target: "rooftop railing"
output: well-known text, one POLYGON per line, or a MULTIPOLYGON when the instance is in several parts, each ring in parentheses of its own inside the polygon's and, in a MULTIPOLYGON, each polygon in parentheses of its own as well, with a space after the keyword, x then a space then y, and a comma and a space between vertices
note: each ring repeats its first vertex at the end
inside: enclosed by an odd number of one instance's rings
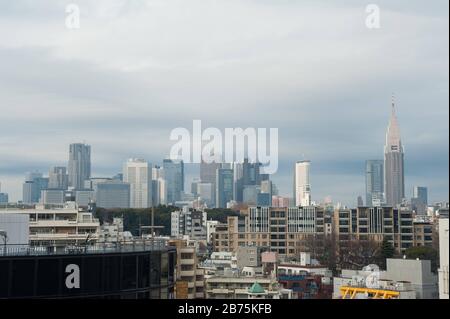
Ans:
POLYGON ((2 245, 0 243, 0 260, 2 257, 25 256, 36 256, 59 255, 99 254, 101 254, 153 251, 161 251, 171 247, 166 244, 167 241, 163 239, 139 239, 135 240, 129 240, 112 243, 91 243, 75 245, 49 245, 41 246, 19 245, 12 244, 2 245))

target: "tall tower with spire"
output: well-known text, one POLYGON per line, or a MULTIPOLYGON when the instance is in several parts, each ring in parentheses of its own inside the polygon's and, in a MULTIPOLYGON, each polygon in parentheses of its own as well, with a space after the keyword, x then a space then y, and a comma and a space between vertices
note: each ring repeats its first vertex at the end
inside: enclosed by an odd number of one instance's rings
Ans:
POLYGON ((384 180, 385 188, 384 186, 386 204, 390 206, 396 206, 402 202, 405 193, 404 174, 404 151, 400 136, 400 131, 395 111, 395 101, 393 96, 392 101, 392 111, 390 120, 386 134, 386 141, 384 151, 384 180))

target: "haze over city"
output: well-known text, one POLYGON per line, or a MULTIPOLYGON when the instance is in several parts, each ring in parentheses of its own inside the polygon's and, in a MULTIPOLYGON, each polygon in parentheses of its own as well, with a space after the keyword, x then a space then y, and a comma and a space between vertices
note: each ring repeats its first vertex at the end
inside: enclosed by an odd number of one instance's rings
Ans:
MULTIPOLYGON (((168 154, 173 143, 169 139, 171 129, 178 127, 191 128, 193 119, 201 119, 206 127, 279 127, 279 172, 271 177, 283 195, 292 196, 294 162, 306 158, 311 160, 311 183, 313 200, 320 201, 326 196, 348 205, 355 205, 357 196, 365 193, 365 159, 382 159, 385 134, 390 115, 391 94, 395 92, 397 113, 405 152, 405 193, 410 198, 413 185, 428 186, 430 202, 449 199, 448 57, 448 1, 395 1, 378 1, 381 11, 381 29, 368 29, 365 24, 365 6, 358 1, 322 2, 318 4, 313 1, 190 1, 189 5, 181 1, 109 1, 77 1, 81 9, 81 28, 74 30, 67 29, 64 23, 66 1, 17 1, 0 3, 0 150, 0 182, 12 201, 21 200, 25 172, 38 170, 46 174, 50 166, 67 165, 69 143, 85 141, 92 146, 92 176, 111 176, 121 171, 123 163, 130 157, 141 157, 156 165, 168 154)), ((186 165, 186 184, 199 173, 197 168, 186 165)))

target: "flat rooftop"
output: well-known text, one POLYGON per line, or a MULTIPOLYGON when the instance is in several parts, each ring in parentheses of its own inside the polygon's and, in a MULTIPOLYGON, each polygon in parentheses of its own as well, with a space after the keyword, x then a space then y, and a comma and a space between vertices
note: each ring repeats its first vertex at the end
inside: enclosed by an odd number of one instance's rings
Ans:
POLYGON ((79 255, 104 254, 123 253, 137 252, 154 251, 174 250, 177 248, 166 245, 166 241, 158 239, 153 240, 149 239, 144 240, 130 241, 115 243, 98 243, 85 245, 51 246, 9 245, 6 245, 6 251, 5 246, 1 245, 0 250, 0 259, 4 258, 20 256, 34 256, 79 255))

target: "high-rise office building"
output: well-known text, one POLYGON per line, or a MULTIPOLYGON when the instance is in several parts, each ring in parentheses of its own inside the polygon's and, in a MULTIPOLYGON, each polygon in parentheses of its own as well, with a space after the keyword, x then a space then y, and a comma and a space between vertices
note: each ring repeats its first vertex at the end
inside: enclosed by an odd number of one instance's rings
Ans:
POLYGON ((384 183, 384 176, 383 178, 384 170, 384 164, 383 160, 366 160, 366 169, 365 173, 366 179, 366 206, 370 207, 375 206, 379 206, 383 203, 384 183))
POLYGON ((363 200, 362 196, 358 196, 357 199, 357 207, 361 207, 364 206, 363 200))
POLYGON ((5 204, 9 202, 9 198, 7 193, 2 193, 1 188, 1 182, 0 185, 0 204, 5 204))
POLYGON ((298 161, 295 165, 294 190, 295 206, 310 206, 311 202, 311 196, 310 173, 310 166, 311 162, 308 160, 304 160, 302 161, 298 161))
POLYGON ((23 185, 23 195, 22 199, 24 204, 35 204, 40 202, 42 190, 47 189, 48 185, 49 179, 42 176, 42 173, 36 172, 28 173, 25 178, 25 181, 23 185))
POLYGON ((427 187, 415 186, 413 189, 413 198, 415 198, 423 204, 426 205, 428 204, 428 192, 427 187))
POLYGON ((254 206, 257 205, 258 198, 258 194, 262 193, 261 192, 261 187, 256 185, 245 185, 243 191, 243 203, 244 203, 250 206, 254 206))
POLYGON ((233 199, 233 171, 234 170, 230 169, 221 168, 216 170, 216 179, 217 183, 216 188, 216 208, 227 208, 227 203, 233 199))
POLYGON ((203 159, 200 165, 200 178, 201 182, 215 184, 216 176, 216 170, 221 167, 221 163, 211 162, 213 163, 206 163, 203 159))
POLYGON ((234 177, 234 192, 233 199, 237 202, 239 203, 243 201, 243 163, 234 162, 232 165, 234 177))
POLYGON ((237 202, 244 202, 244 189, 249 186, 260 186, 263 180, 268 180, 269 175, 264 175, 260 174, 261 163, 258 162, 252 163, 245 157, 244 162, 240 163, 233 163, 232 167, 234 171, 234 200, 237 202))
POLYGON ((261 163, 258 162, 252 163, 246 158, 243 163, 243 186, 254 185, 260 185, 261 180, 260 171, 261 163))
POLYGON ((397 206, 402 202, 405 193, 404 178, 404 151, 400 136, 400 131, 395 111, 395 105, 392 101, 392 112, 388 128, 386 134, 386 142, 384 152, 384 167, 385 199, 388 206, 397 206))
POLYGON ((68 168, 68 176, 69 186, 75 189, 84 189, 84 182, 90 178, 91 174, 91 146, 86 144, 79 143, 75 143, 70 145, 69 159, 68 168))
POLYGON ((163 205, 167 204, 166 203, 167 192, 166 185, 164 178, 164 169, 157 165, 152 168, 152 201, 154 206, 163 205))
POLYGON ((415 213, 419 215, 426 215, 427 213, 428 200, 427 187, 415 186, 413 189, 413 196, 411 199, 411 206, 415 213))
POLYGON ((184 190, 184 164, 182 160, 163 159, 164 178, 166 182, 167 192, 167 204, 174 204, 176 202, 181 200, 181 194, 184 190))
POLYGON ((48 188, 51 189, 57 189, 66 190, 68 187, 68 178, 67 171, 66 167, 52 167, 49 171, 49 179, 48 188))
POLYGON ((197 186, 197 197, 201 200, 209 207, 213 207, 215 200, 214 202, 215 191, 212 183, 198 183, 197 186))
POLYGON ((45 189, 41 191, 41 196, 40 203, 46 205, 63 205, 65 200, 64 195, 64 190, 54 189, 45 189))
POLYGON ((97 191, 97 185, 100 183, 108 182, 113 180, 112 178, 94 177, 93 177, 88 180, 85 181, 84 185, 84 189, 90 189, 95 191, 93 192, 97 191))
POLYGON ((269 194, 269 196, 271 199, 274 194, 273 193, 273 185, 272 181, 268 180, 264 180, 262 181, 261 182, 261 193, 265 193, 269 194))
POLYGON ((123 178, 124 182, 130 184, 130 208, 145 208, 152 207, 152 168, 151 164, 146 161, 142 159, 130 159, 124 164, 123 173, 123 178))
POLYGON ((97 184, 96 195, 95 195, 97 207, 108 208, 130 208, 130 184, 126 183, 116 180, 111 180, 113 181, 108 181, 97 184))
MULTIPOLYGON (((216 162, 208 163, 206 163, 202 158, 202 161, 200 165, 200 179, 202 183, 204 183, 211 184, 214 194, 215 194, 216 184, 216 174, 217 169, 221 168, 221 163, 216 162)), ((215 206, 215 195, 212 198, 211 204, 215 206)))

